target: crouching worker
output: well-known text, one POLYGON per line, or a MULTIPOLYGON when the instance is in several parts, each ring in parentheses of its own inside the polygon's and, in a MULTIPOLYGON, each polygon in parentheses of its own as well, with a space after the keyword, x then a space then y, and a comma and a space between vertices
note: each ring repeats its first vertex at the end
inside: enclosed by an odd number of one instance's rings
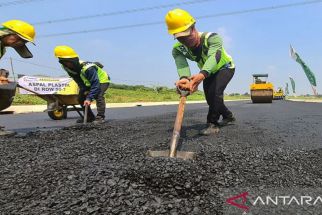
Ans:
MULTIPOLYGON (((107 73, 101 68, 104 66, 99 63, 86 62, 80 61, 78 55, 71 47, 67 46, 56 46, 54 50, 55 57, 57 57, 62 67, 68 74, 77 84, 79 87, 79 102, 83 109, 87 104, 88 108, 87 122, 102 123, 105 121, 105 113, 106 105, 104 96, 109 86, 110 79, 107 73), (96 118, 90 107, 93 100, 96 100, 97 110, 97 115, 96 118)), ((77 123, 82 123, 83 119, 81 118, 77 120, 77 123)))
POLYGON ((235 118, 232 112, 225 106, 223 97, 225 88, 233 77, 235 71, 235 67, 232 59, 224 49, 221 37, 217 33, 205 32, 203 33, 198 31, 195 26, 196 21, 188 12, 181 9, 175 9, 168 12, 165 18, 169 34, 173 35, 177 41, 172 50, 172 54, 175 61, 180 80, 176 81, 176 86, 181 89, 190 91, 191 94, 198 89, 198 85, 203 81, 203 86, 205 95, 209 108, 207 118, 207 128, 201 131, 201 135, 209 135, 219 133, 219 126, 227 125, 235 121, 235 118), (197 62, 199 69, 199 73, 191 76, 189 65, 187 60, 189 60, 197 62), (218 122, 221 115, 223 117, 222 121, 218 122))

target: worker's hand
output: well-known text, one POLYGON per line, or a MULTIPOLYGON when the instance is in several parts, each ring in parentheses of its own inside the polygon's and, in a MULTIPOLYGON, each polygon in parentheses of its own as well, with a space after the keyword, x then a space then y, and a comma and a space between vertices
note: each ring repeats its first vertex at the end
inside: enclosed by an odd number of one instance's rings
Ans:
POLYGON ((202 73, 198 73, 198 74, 191 76, 190 79, 191 80, 190 83, 190 92, 191 94, 198 90, 198 87, 201 82, 205 79, 205 77, 202 73))
POLYGON ((190 80, 185 78, 182 79, 177 81, 176 82, 175 84, 177 88, 181 90, 185 90, 190 91, 190 80))
POLYGON ((2 84, 6 84, 11 82, 6 78, 2 76, 0 76, 0 83, 2 84))
POLYGON ((86 106, 90 106, 91 105, 91 101, 89 100, 85 100, 83 105, 86 106))

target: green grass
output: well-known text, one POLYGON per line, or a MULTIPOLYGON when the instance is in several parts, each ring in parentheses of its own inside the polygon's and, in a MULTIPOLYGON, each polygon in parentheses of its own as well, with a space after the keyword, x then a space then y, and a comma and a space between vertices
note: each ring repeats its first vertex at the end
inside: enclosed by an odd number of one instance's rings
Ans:
POLYGON ((36 96, 30 95, 22 95, 18 93, 17 92, 15 98, 14 96, 14 100, 12 104, 13 105, 46 105, 47 103, 46 101, 36 96))
POLYGON ((226 100, 236 100, 249 99, 250 101, 250 96, 246 95, 232 95, 234 96, 230 95, 225 95, 224 98, 226 100))
MULTIPOLYGON (((109 89, 106 97, 108 102, 115 103, 137 102, 155 102, 170 101, 174 101, 178 100, 178 94, 174 91, 176 90, 162 90, 158 92, 153 90, 149 90, 141 89, 132 90, 116 89, 113 88, 109 89)), ((196 93, 188 97, 188 100, 204 100, 204 96, 202 92, 196 92, 196 93)))
MULTIPOLYGON (((141 102, 153 102, 174 101, 178 101, 179 97, 175 89, 171 89, 164 87, 151 88, 143 86, 136 86, 120 85, 112 84, 110 88, 109 88, 107 92, 106 97, 108 103, 118 103, 141 102)), ((30 95, 22 95, 17 93, 14 100, 13 105, 43 105, 47 104, 46 101, 36 96, 30 95)), ((201 91, 197 91, 192 95, 188 96, 188 101, 196 101, 205 100, 204 93, 201 91)), ((225 96, 225 99, 233 100, 244 99, 249 99, 249 96, 235 94, 230 96, 225 96)))

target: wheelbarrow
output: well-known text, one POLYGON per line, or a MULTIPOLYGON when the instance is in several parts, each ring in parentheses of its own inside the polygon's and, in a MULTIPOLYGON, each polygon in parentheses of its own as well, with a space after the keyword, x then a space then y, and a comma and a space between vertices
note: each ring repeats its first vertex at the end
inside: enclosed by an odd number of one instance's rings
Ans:
POLYGON ((75 105, 79 105, 78 99, 78 95, 39 95, 37 96, 47 101, 47 111, 48 115, 51 119, 56 120, 66 119, 67 117, 67 112, 70 111, 75 111, 81 116, 79 117, 83 117, 83 114, 80 112, 84 109, 75 105))
POLYGON ((83 119, 83 115, 81 111, 83 110, 82 107, 77 107, 77 105, 79 105, 78 99, 78 95, 76 94, 69 95, 49 94, 39 94, 18 84, 18 87, 25 90, 30 92, 43 99, 48 102, 47 103, 47 112, 49 117, 54 120, 59 120, 66 119, 67 117, 67 112, 70 111, 76 111, 83 119))
POLYGON ((5 109, 9 107, 12 103, 16 92, 17 83, 15 82, 10 82, 8 81, 9 71, 8 71, 4 69, 0 69, 0 107, 0 111, 5 109))
POLYGON ((9 82, 11 83, 1 85, 0 83, 0 111, 1 111, 11 106, 12 103, 16 92, 16 88, 17 84, 16 82, 9 82))

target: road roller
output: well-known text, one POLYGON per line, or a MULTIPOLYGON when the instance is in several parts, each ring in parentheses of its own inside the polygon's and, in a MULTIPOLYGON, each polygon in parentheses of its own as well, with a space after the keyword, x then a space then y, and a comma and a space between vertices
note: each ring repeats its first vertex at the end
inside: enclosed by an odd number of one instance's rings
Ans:
POLYGON ((275 92, 274 90, 273 99, 276 100, 285 100, 285 95, 283 90, 280 86, 275 92))
POLYGON ((268 78, 268 74, 253 74, 253 82, 250 86, 250 89, 251 99, 253 103, 272 103, 273 97, 273 93, 274 89, 273 84, 267 81, 268 78))

